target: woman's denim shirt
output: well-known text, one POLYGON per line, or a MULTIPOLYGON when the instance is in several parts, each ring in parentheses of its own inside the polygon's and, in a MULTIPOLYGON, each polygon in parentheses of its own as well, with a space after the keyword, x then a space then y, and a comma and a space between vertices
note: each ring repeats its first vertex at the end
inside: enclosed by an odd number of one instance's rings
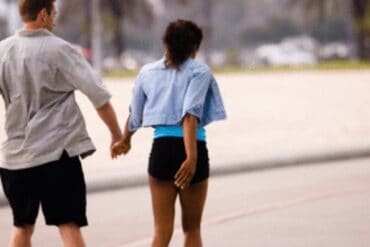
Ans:
POLYGON ((133 90, 133 96, 130 108, 129 130, 134 131, 141 127, 146 127, 160 125, 180 125, 184 116, 188 113, 195 116, 199 119, 199 125, 204 126, 213 121, 222 120, 226 118, 226 114, 218 86, 208 66, 192 59, 189 59, 182 64, 179 69, 166 68, 163 58, 153 63, 145 65, 137 76, 133 90))

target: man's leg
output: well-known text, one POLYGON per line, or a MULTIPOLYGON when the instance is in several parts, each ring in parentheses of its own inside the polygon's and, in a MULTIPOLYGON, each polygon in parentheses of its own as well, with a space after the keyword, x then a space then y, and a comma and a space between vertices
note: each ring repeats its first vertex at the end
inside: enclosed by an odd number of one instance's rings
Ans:
POLYGON ((14 227, 10 238, 9 247, 16 247, 31 246, 31 239, 34 229, 34 227, 38 213, 39 207, 38 187, 37 182, 39 181, 38 168, 33 168, 13 171, 0 168, 0 174, 2 187, 12 210, 14 227))
POLYGON ((82 167, 78 157, 69 157, 65 152, 60 159, 60 160, 53 162, 46 166, 43 172, 45 175, 43 181, 43 187, 41 201, 42 209, 45 219, 47 225, 53 225, 58 227, 61 236, 66 247, 76 247, 85 246, 80 227, 87 226, 86 209, 86 187, 82 167))
POLYGON ((26 226, 18 227, 14 226, 13 230, 9 244, 10 247, 31 247, 31 239, 34 229, 34 225, 24 225, 26 226))
POLYGON ((63 242, 65 247, 84 247, 85 245, 80 228, 80 227, 73 223, 68 223, 70 224, 63 224, 58 226, 63 242))

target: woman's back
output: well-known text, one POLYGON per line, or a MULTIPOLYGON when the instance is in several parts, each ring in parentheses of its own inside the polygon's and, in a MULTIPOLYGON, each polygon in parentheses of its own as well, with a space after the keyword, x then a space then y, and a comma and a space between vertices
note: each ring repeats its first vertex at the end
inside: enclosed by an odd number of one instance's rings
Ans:
MULTIPOLYGON (((208 114, 210 109, 205 109, 204 103, 208 92, 217 90, 211 94, 216 96, 214 101, 217 102, 222 99, 217 95, 218 91, 216 84, 209 68, 204 64, 189 58, 178 68, 168 68, 165 64, 165 60, 162 59, 144 66, 137 77, 133 91, 133 101, 131 107, 131 112, 134 119, 132 129, 143 126, 146 127, 156 125, 179 125, 186 112, 192 112, 202 121, 203 112, 204 108, 208 114)), ((206 124, 206 121, 201 122, 206 124)))

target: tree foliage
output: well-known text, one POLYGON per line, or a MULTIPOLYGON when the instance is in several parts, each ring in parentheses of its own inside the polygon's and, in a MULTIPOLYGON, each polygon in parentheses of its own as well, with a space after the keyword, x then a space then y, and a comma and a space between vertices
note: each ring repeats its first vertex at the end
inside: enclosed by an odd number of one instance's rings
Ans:
POLYGON ((327 14, 329 10, 340 5, 340 4, 348 6, 347 11, 350 11, 352 16, 352 24, 354 32, 354 36, 356 37, 357 55, 362 60, 370 60, 370 44, 368 41, 370 38, 370 0, 288 0, 288 4, 298 5, 302 5, 310 11, 314 11, 320 13, 320 16, 323 17, 327 14))

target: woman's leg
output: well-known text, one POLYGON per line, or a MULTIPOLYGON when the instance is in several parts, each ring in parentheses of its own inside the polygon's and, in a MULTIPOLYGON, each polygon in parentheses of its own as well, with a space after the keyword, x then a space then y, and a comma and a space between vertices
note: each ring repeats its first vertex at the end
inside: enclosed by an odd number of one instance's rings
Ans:
POLYGON ((201 231, 201 221, 203 210, 205 204, 207 193, 208 184, 208 180, 204 181, 193 185, 191 185, 186 189, 179 192, 182 211, 182 223, 183 229, 185 236, 185 240, 184 247, 198 247, 202 246, 201 231))
POLYGON ((155 228, 153 241, 152 244, 153 247, 167 247, 171 239, 173 233, 174 223, 175 208, 175 204, 177 193, 177 189, 173 182, 160 180, 153 177, 149 175, 149 182, 152 200, 152 206, 154 218, 154 224, 155 228))

